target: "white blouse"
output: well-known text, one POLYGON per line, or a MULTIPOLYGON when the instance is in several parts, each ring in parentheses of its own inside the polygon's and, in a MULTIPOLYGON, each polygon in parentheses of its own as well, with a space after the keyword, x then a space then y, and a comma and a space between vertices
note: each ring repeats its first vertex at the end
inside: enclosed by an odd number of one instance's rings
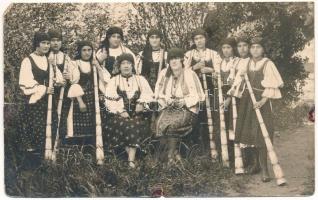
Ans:
POLYGON ((184 60, 184 64, 186 68, 190 68, 192 67, 191 64, 192 60, 199 61, 202 59, 207 62, 212 61, 213 65, 214 68, 219 67, 220 64, 222 60, 220 56, 216 51, 207 48, 202 52, 197 51, 199 50, 194 49, 187 52, 186 52, 184 60))
POLYGON ((128 100, 129 99, 131 99, 135 93, 139 88, 141 93, 140 97, 137 101, 137 102, 142 103, 149 103, 154 101, 154 95, 152 90, 146 79, 143 76, 139 75, 133 75, 127 79, 121 75, 118 75, 110 79, 109 83, 107 86, 105 96, 105 104, 109 112, 117 114, 121 113, 125 111, 124 107, 124 103, 122 97, 118 95, 117 90, 117 85, 122 91, 126 91, 128 100))
POLYGON ((233 86, 238 87, 241 83, 243 79, 244 74, 247 72, 248 66, 249 61, 250 63, 250 68, 248 68, 252 71, 256 71, 261 70, 262 67, 267 60, 268 60, 263 69, 264 78, 261 82, 261 84, 264 88, 264 92, 262 93, 262 97, 264 97, 272 99, 277 99, 282 98, 281 93, 279 88, 282 88, 284 84, 282 79, 275 65, 272 61, 267 58, 263 58, 260 60, 256 62, 250 59, 252 58, 250 58, 244 59, 244 62, 242 62, 242 66, 239 67, 239 70, 235 78, 235 80, 233 86))
MULTIPOLYGON (((83 73, 87 74, 89 73, 93 73, 92 69, 91 64, 89 61, 77 60, 73 61, 70 61, 68 67, 67 65, 70 75, 70 81, 72 85, 71 86, 68 93, 68 97, 70 98, 79 97, 84 95, 84 92, 82 88, 78 83, 80 79, 80 74, 83 73)), ((99 73, 98 72, 99 78, 99 84, 98 82, 99 90, 103 93, 105 93, 104 83, 101 83, 101 78, 99 73)))
MULTIPOLYGON (((40 85, 34 78, 34 76, 32 72, 32 66, 31 62, 28 58, 24 58, 24 59, 21 64, 20 72, 19 77, 19 85, 25 95, 31 95, 31 97, 29 103, 35 103, 40 99, 46 94, 46 86, 44 85, 40 85)), ((31 53, 30 55, 33 59, 36 65, 41 69, 45 71, 49 70, 48 69, 48 61, 47 57, 43 55, 43 56, 36 55, 35 53, 31 53)), ((56 69, 56 83, 62 84, 63 82, 63 78, 62 73, 58 70, 60 69, 56 69)), ((52 77, 54 73, 50 73, 50 77, 52 77)))
POLYGON ((161 108, 162 109, 163 109, 168 106, 168 101, 169 103, 172 99, 173 93, 176 98, 184 99, 186 105, 192 112, 197 113, 198 113, 200 107, 199 103, 205 100, 205 95, 203 91, 202 86, 198 77, 195 72, 190 69, 184 69, 183 73, 184 77, 184 83, 188 87, 189 91, 189 94, 185 96, 183 94, 182 86, 180 81, 176 82, 178 84, 173 87, 173 77, 172 75, 167 79, 169 79, 167 83, 165 95, 163 92, 164 90, 164 83, 166 78, 165 75, 167 71, 167 69, 166 68, 161 71, 155 87, 155 97, 159 104, 161 108), (174 90, 176 91, 173 91, 173 88, 176 88, 174 90))

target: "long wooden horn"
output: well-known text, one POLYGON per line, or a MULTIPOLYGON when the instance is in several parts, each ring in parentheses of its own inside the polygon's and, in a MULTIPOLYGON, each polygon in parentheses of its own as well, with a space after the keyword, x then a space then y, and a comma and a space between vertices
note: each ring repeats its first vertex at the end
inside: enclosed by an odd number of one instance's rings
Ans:
MULTIPOLYGON (((51 160, 52 158, 52 119, 52 94, 48 94, 48 104, 47 115, 46 130, 45 149, 45 160, 51 160)), ((52 88, 53 86, 53 78, 54 74, 53 69, 55 63, 50 63, 49 61, 49 88, 52 88)), ((56 58, 54 55, 54 62, 56 62, 56 58)))
MULTIPOLYGON (((268 154, 272 165, 276 180, 277 181, 277 185, 283 185, 287 182, 285 178, 281 167, 278 161, 278 159, 271 141, 265 124, 263 120, 263 118, 259 109, 255 109, 255 110, 257 117, 265 142, 267 149, 268 154)), ((244 76, 246 83, 253 105, 255 105, 256 101, 256 99, 251 85, 247 74, 244 75, 244 76)))
MULTIPOLYGON (((63 103, 64 96, 65 86, 62 86, 60 91, 59 98, 58 106, 57 107, 58 123, 56 132, 56 136, 53 149, 52 155, 52 159, 53 163, 56 163, 56 157, 58 149, 59 139, 59 133, 61 120, 61 116, 63 103)), ((69 57, 65 56, 66 61, 64 65, 64 71, 68 71, 67 67, 68 65, 68 58, 69 57)))
POLYGON ((104 163, 104 157, 103 140, 102 135, 101 118, 99 100, 98 90, 97 71, 95 63, 98 61, 96 61, 95 52, 93 52, 93 61, 94 59, 93 66, 94 84, 95 105, 95 109, 96 125, 96 156, 97 164, 99 165, 103 165, 104 163))
POLYGON ((221 74, 221 63, 219 68, 219 72, 217 73, 218 89, 219 106, 220 124, 220 134, 221 144, 222 158, 223 164, 225 167, 229 167, 229 157, 228 153, 227 136, 225 126, 224 114, 224 110, 222 106, 224 102, 223 101, 222 87, 221 74))

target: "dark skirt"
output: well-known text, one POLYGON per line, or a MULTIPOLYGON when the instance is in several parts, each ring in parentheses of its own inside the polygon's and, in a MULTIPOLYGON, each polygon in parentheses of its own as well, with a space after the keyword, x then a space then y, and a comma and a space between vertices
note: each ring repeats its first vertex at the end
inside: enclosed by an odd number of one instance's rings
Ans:
MULTIPOLYGON (((23 143, 27 149, 33 149, 40 154, 43 158, 45 149, 46 129, 46 125, 48 104, 48 95, 45 95, 44 97, 34 104, 26 104, 24 112, 24 121, 26 122, 27 126, 26 132, 23 137, 23 143)), ((52 141, 52 147, 53 149, 56 134, 57 122, 57 115, 55 103, 53 95, 52 108, 52 123, 51 127, 52 141)))
POLYGON ((151 137, 150 130, 150 120, 151 114, 147 113, 138 114, 128 118, 124 118, 119 115, 109 113, 108 115, 103 114, 103 124, 102 122, 103 130, 103 139, 105 144, 111 148, 115 146, 121 146, 140 147, 151 137))
POLYGON ((74 137, 79 136, 91 136, 95 135, 96 128, 95 117, 96 119, 95 112, 95 101, 93 85, 91 84, 87 84, 86 87, 82 87, 84 91, 84 95, 82 97, 83 100, 86 105, 87 109, 87 111, 85 112, 81 112, 79 106, 79 104, 76 98, 74 99, 73 108, 73 125, 74 137))
POLYGON ((181 138, 189 134, 197 121, 197 114, 194 113, 190 111, 186 108, 178 109, 170 107, 168 107, 160 111, 158 118, 155 120, 154 135, 155 138, 166 137, 172 137, 181 138))
MULTIPOLYGON (((236 143, 240 143, 248 145, 253 145, 257 147, 266 147, 264 139, 253 105, 248 90, 245 90, 240 101, 238 112, 238 118, 236 123, 235 140, 236 143)), ((274 131, 272 117, 272 112, 271 108, 270 101, 267 101, 260 109, 263 119, 271 140, 273 141, 273 135, 274 131)), ((261 98, 262 91, 254 90, 255 95, 258 102, 261 98)))

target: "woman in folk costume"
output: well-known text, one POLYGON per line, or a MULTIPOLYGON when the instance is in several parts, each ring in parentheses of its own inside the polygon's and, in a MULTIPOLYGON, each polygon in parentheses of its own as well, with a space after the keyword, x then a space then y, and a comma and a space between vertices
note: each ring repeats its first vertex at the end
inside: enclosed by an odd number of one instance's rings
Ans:
POLYGON ((66 120, 68 111, 71 103, 71 99, 67 98, 67 94, 71 84, 70 83, 70 74, 68 68, 69 63, 71 59, 68 55, 61 50, 62 48, 62 35, 61 31, 56 29, 53 29, 48 32, 50 39, 50 49, 49 60, 53 60, 52 61, 56 66, 59 70, 59 71, 63 73, 63 77, 65 82, 63 94, 63 98, 62 102, 60 102, 59 101, 61 97, 60 96, 61 91, 62 87, 58 88, 54 91, 55 95, 56 105, 60 103, 62 103, 62 109, 60 123, 59 132, 63 134, 62 135, 66 136, 66 127, 67 129, 66 120))
MULTIPOLYGON (((235 82, 233 83, 232 88, 236 88, 236 94, 233 94, 233 96, 239 96, 240 98, 240 91, 242 91, 245 86, 245 82, 242 82, 241 77, 241 75, 237 72, 241 70, 241 69, 245 69, 247 65, 250 58, 250 54, 249 51, 250 47, 250 43, 249 39, 245 36, 242 36, 237 38, 237 51, 239 56, 239 60, 236 62, 235 69, 235 75, 239 77, 235 78, 235 82)), ((258 155, 258 151, 253 147, 249 146, 242 149, 242 153, 244 160, 243 158, 246 173, 251 174, 258 173, 260 170, 258 155)), ((236 101, 237 110, 239 110, 239 98, 235 97, 236 101)), ((226 106, 226 101, 225 103, 225 108, 226 106)), ((232 94, 227 94, 230 95, 232 94)))
POLYGON ((236 42, 235 38, 231 37, 228 37, 223 40, 220 45, 221 45, 221 50, 220 55, 221 53, 222 60, 220 64, 220 69, 216 71, 221 72, 222 91, 223 99, 227 99, 224 102, 224 117, 226 130, 227 134, 227 138, 231 141, 228 142, 229 155, 229 158, 231 166, 234 166, 234 146, 233 139, 234 141, 233 120, 233 114, 231 102, 232 100, 231 96, 227 95, 227 93, 231 87, 232 83, 234 82, 235 74, 235 69, 238 59, 236 56, 236 42))
POLYGON ((140 147, 150 135, 150 116, 148 104, 154 101, 154 95, 147 81, 143 76, 135 74, 134 67, 134 58, 132 54, 124 53, 117 57, 119 69, 119 74, 114 76, 109 82, 106 89, 105 98, 106 107, 109 112, 103 122, 103 135, 104 143, 111 147, 118 146, 116 145, 124 146, 128 155, 129 166, 133 168, 135 167, 135 156, 137 147, 140 147))
POLYGON ((141 75, 145 77, 149 83, 153 91, 155 87, 160 71, 165 67, 167 57, 167 53, 161 46, 162 34, 159 30, 155 29, 151 29, 148 33, 147 40, 146 44, 143 50, 138 55, 139 59, 137 69, 141 70, 141 75))
MULTIPOLYGON (((209 92, 211 109, 213 121, 214 133, 217 133, 217 129, 218 125, 217 119, 219 118, 217 110, 218 110, 218 106, 216 103, 217 97, 215 93, 217 85, 212 76, 213 72, 214 74, 215 67, 219 66, 222 59, 221 58, 217 51, 215 51, 206 47, 207 43, 207 34, 204 30, 199 28, 193 31, 192 35, 192 39, 194 44, 191 49, 185 55, 185 67, 191 69, 196 72, 200 80, 202 85, 204 85, 203 80, 203 73, 206 76, 207 88, 209 92)), ((201 143, 203 143, 204 148, 209 148, 209 142, 208 134, 204 130, 208 131, 207 127, 203 129, 203 125, 207 124, 207 114, 206 107, 201 107, 199 114, 199 122, 194 129, 193 133, 191 140, 198 142, 197 140, 200 138, 201 143), (196 134, 200 133, 199 138, 196 134)))
MULTIPOLYGON (((26 151, 34 155, 39 155, 40 159, 44 154, 45 145, 48 105, 48 98, 49 94, 54 94, 54 87, 49 87, 50 72, 54 71, 50 67, 52 66, 45 54, 49 53, 50 45, 50 39, 48 34, 42 32, 38 32, 34 34, 33 46, 34 52, 32 53, 22 61, 19 78, 19 85, 24 95, 26 102, 24 115, 28 128, 22 137, 26 146, 26 151)), ((54 135, 56 128, 57 117, 56 112, 56 106, 53 100, 52 111, 52 123, 51 128, 52 138, 54 138, 54 135)), ((58 68, 54 74, 55 86, 62 85, 64 84, 62 74, 58 68)), ((54 144, 54 140, 52 139, 52 146, 54 144)))
POLYGON ((184 50, 177 48, 173 48, 169 50, 167 60, 169 67, 161 71, 155 89, 155 97, 159 104, 160 108, 158 118, 156 119, 155 132, 154 136, 159 139, 161 143, 168 143, 168 157, 169 163, 181 158, 176 148, 179 141, 191 131, 194 124, 196 123, 199 110, 199 106, 200 102, 204 101, 205 97, 201 84, 195 72, 190 69, 185 67, 183 63, 184 55, 184 50))
POLYGON ((94 144, 94 138, 96 129, 96 125, 94 88, 94 84, 92 63, 93 55, 93 46, 91 42, 87 41, 79 41, 77 48, 77 54, 75 58, 75 61, 71 61, 69 67, 70 79, 71 85, 67 96, 72 100, 67 119, 67 128, 66 143, 71 144, 94 144))
MULTIPOLYGON (((123 40, 123 31, 120 27, 112 26, 107 30, 105 39, 101 42, 101 46, 97 52, 96 57, 98 61, 102 68, 98 68, 99 79, 99 86, 105 88, 101 90, 104 90, 107 86, 107 82, 109 79, 109 73, 112 77, 113 76, 119 72, 117 71, 118 67, 114 67, 117 65, 116 60, 117 57, 123 53, 129 53, 134 56, 134 61, 136 64, 136 60, 135 56, 131 50, 126 47, 122 44, 123 40)), ((141 73, 135 69, 137 74, 141 73)))
MULTIPOLYGON (((283 81, 274 63, 268 58, 264 57, 265 52, 263 39, 259 37, 256 37, 251 40, 251 45, 250 50, 251 56, 246 67, 238 72, 241 75, 247 73, 250 82, 254 92, 257 103, 253 105, 248 89, 244 90, 240 101, 240 105, 235 133, 235 142, 240 143, 240 147, 249 146, 256 147, 259 154, 259 161, 262 173, 262 181, 266 182, 270 181, 267 165, 267 150, 257 117, 254 109, 259 108, 262 115, 271 140, 273 140, 274 129, 273 124, 272 114, 271 99, 277 99, 281 98, 281 93, 279 88, 283 87, 283 81)), ((240 75, 235 77, 241 77, 240 75)))

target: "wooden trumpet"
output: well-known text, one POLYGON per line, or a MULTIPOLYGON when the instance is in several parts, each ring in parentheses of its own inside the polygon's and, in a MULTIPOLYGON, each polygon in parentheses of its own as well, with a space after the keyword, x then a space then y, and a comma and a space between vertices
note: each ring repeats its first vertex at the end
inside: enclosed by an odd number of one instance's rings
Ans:
MULTIPOLYGON (((275 176, 277 183, 278 186, 283 185, 287 182, 285 178, 281 167, 278 161, 278 159, 271 141, 265 124, 263 120, 263 118, 259 109, 255 109, 255 110, 259 123, 265 142, 267 149, 268 154, 272 165, 275 176)), ((257 102, 251 85, 247 74, 244 75, 244 76, 248 90, 249 91, 252 102, 254 104, 257 102)))
POLYGON ((99 165, 103 165, 104 163, 104 157, 103 140, 102 135, 101 118, 99 100, 98 90, 97 73, 96 65, 97 61, 95 55, 95 53, 93 53, 93 66, 94 86, 95 104, 95 108, 96 126, 96 156, 97 164, 99 165))
MULTIPOLYGON (((56 155, 58 150, 59 138, 59 132, 61 120, 61 116, 63 103, 64 96, 65 86, 63 86, 60 91, 58 105, 57 109, 58 121, 56 133, 56 136, 53 149, 52 156, 52 160, 54 164, 56 161, 56 155)), ((65 56, 66 61, 64 65, 64 71, 68 71, 67 67, 66 69, 68 62, 68 58, 69 57, 65 56)))
POLYGON ((220 67, 218 74, 217 72, 218 91, 219 105, 220 124, 220 132, 221 144, 222 158, 223 164, 225 167, 229 167, 229 158, 227 140, 227 136, 225 127, 224 110, 222 106, 224 104, 223 99, 222 89, 221 70, 221 64, 220 67))
MULTIPOLYGON (((48 94, 48 104, 47 115, 46 130, 45 149, 45 160, 51 160, 52 158, 52 94, 48 94)), ((52 88, 53 86, 53 77, 54 75, 53 68, 56 63, 56 58, 54 55, 54 63, 49 63, 49 88, 52 88)))

